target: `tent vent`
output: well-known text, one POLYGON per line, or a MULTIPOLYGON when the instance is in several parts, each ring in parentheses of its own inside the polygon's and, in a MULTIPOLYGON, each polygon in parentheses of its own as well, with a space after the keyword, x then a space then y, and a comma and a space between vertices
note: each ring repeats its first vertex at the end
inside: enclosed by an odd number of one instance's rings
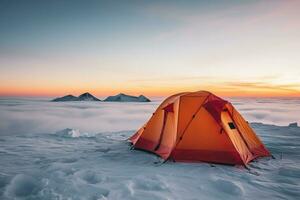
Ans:
POLYGON ((236 128, 233 122, 229 122, 228 124, 230 128, 231 129, 236 129, 236 128))

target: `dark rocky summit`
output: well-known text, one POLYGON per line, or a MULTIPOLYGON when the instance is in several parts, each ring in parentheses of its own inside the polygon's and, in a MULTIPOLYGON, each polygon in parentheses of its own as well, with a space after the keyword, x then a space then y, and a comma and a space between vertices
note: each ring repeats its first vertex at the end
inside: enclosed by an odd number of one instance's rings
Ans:
POLYGON ((85 93, 81 94, 78 98, 78 101, 100 101, 100 100, 89 93, 85 93))
POLYGON ((78 97, 71 95, 67 95, 62 97, 56 98, 51 101, 55 102, 59 102, 74 101, 102 101, 100 100, 89 93, 84 93, 82 94, 78 97))
POLYGON ((65 96, 53 99, 52 101, 55 102, 72 101, 77 101, 78 99, 78 98, 72 95, 67 95, 65 96))
MULTIPOLYGON (((152 102, 148 98, 142 95, 138 96, 132 96, 121 93, 119 94, 114 96, 110 96, 105 99, 104 101, 109 102, 152 102)), ((76 101, 102 101, 89 93, 84 93, 77 97, 72 95, 67 95, 62 97, 56 98, 51 101, 55 102, 59 102, 76 101)))
POLYGON ((110 96, 105 99, 104 101, 117 102, 152 102, 148 98, 142 95, 138 96, 139 97, 135 96, 128 95, 121 93, 119 94, 114 96, 110 96))
POLYGON ((291 123, 287 126, 292 127, 298 127, 298 123, 296 122, 292 123, 291 123))

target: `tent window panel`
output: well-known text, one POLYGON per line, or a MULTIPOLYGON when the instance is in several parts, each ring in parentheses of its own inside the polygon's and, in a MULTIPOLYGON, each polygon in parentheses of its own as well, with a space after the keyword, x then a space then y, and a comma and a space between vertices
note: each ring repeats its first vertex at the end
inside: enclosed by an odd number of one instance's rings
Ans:
POLYGON ((236 129, 236 128, 233 122, 229 122, 228 124, 230 128, 231 129, 236 129))

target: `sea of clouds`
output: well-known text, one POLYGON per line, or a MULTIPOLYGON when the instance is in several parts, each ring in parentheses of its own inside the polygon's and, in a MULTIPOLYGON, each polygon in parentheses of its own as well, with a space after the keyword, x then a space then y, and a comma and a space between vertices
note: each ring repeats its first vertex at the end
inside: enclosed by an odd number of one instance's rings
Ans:
MULTIPOLYGON (((98 102, 51 102, 47 99, 26 99, 2 98, 0 101, 0 134, 31 133, 45 133, 54 132, 66 128, 70 128, 77 129, 81 131, 94 133, 106 131, 110 131, 135 130, 142 126, 155 110, 163 99, 156 99, 152 102, 148 103, 98 102)), ((249 122, 257 122, 285 126, 289 125, 289 123, 296 122, 300 123, 300 99, 290 98, 291 99, 275 98, 231 98, 230 100, 249 122)))
POLYGON ((0 134, 11 133, 45 133, 54 132, 69 127, 74 129, 78 129, 84 132, 96 132, 130 130, 136 129, 143 124, 155 109, 159 102, 143 103, 126 103, 92 102, 49 102, 48 100, 26 99, 2 99, 0 102, 0 134))

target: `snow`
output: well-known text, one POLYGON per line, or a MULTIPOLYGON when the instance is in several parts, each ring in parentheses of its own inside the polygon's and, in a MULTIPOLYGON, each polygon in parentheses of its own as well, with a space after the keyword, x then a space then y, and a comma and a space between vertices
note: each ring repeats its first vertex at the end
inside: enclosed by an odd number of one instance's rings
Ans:
POLYGON ((276 159, 268 158, 259 159, 249 165, 250 171, 241 167, 236 167, 203 163, 161 163, 160 159, 154 155, 141 151, 132 150, 125 140, 149 118, 161 100, 156 100, 149 103, 67 102, 58 103, 37 99, 0 99, 0 199, 110 199, 114 200, 121 199, 254 199, 268 198, 273 199, 300 199, 300 128, 296 126, 287 126, 291 123, 299 121, 299 100, 293 99, 231 99, 233 103, 244 115, 276 159))

